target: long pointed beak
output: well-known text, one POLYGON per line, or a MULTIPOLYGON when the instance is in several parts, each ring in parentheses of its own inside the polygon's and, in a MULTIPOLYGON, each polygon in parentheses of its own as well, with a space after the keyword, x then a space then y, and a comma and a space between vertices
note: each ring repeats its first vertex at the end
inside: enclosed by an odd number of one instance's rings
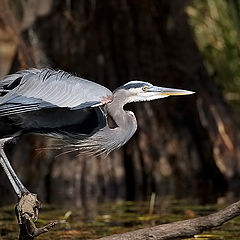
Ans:
POLYGON ((184 95, 188 95, 193 94, 196 92, 186 90, 178 89, 171 88, 157 87, 154 86, 154 87, 150 89, 151 92, 155 92, 158 93, 163 96, 171 96, 184 95))

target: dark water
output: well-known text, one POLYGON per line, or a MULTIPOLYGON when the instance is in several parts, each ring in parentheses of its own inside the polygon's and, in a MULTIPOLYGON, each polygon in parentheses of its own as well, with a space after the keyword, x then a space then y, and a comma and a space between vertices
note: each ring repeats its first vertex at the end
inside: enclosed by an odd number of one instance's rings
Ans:
MULTIPOLYGON (((46 205, 41 209, 39 219, 37 223, 38 227, 45 224, 52 220, 61 220, 62 222, 53 230, 37 238, 38 240, 48 240, 52 239, 56 240, 65 239, 92 239, 117 233, 121 233, 132 230, 162 224, 209 214, 218 210, 227 205, 211 204, 199 205, 196 200, 190 199, 177 200, 171 197, 165 197, 161 199, 156 199, 150 207, 150 201, 146 202, 120 202, 99 204, 98 206, 90 206, 89 208, 79 209, 64 208, 56 206, 46 205)), ((196 236, 191 239, 216 239, 240 239, 240 216, 219 227, 196 236)), ((18 236, 18 227, 14 213, 14 205, 0 208, 0 240, 15 240, 18 236)))

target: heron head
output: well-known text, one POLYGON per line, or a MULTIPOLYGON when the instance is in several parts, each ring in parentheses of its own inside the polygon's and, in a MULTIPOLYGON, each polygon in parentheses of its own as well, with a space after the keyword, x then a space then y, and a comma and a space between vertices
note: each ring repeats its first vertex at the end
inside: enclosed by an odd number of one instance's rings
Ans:
POLYGON ((164 98, 169 96, 186 95, 194 94, 194 92, 180 89, 168 88, 155 86, 147 82, 139 81, 131 81, 116 89, 113 93, 118 92, 122 94, 127 95, 127 102, 134 102, 149 101, 164 98))

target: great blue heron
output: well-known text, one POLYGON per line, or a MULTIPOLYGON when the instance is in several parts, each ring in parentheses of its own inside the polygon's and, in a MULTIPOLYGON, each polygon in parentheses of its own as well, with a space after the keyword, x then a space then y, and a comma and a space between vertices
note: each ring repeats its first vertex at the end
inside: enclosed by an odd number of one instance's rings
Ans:
POLYGON ((0 162, 19 198, 29 192, 23 185, 12 168, 4 152, 4 143, 16 137, 26 133, 33 132, 47 135, 62 139, 71 148, 75 150, 98 153, 109 152, 120 147, 130 139, 137 129, 137 122, 133 112, 123 110, 124 105, 131 102, 149 101, 175 95, 185 95, 192 94, 195 92, 177 89, 158 87, 146 82, 140 81, 131 81, 118 88, 113 92, 98 84, 78 77, 63 71, 47 69, 31 69, 17 72, 14 74, 4 77, 0 82, 0 139, 1 155, 0 162), (107 121, 107 116, 110 116, 115 123, 117 127, 110 128, 107 121))

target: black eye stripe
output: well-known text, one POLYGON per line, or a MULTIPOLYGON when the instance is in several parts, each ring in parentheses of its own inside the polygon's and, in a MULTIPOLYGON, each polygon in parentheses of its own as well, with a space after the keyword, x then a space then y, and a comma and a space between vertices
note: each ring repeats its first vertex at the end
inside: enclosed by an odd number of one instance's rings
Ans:
POLYGON ((145 82, 128 82, 130 83, 125 83, 127 84, 123 85, 113 91, 115 92, 122 89, 126 90, 135 89, 140 89, 138 88, 142 89, 143 87, 150 88, 153 86, 149 83, 145 82))
POLYGON ((138 88, 144 87, 145 85, 141 83, 131 83, 124 86, 125 89, 138 88))
POLYGON ((149 86, 148 85, 147 83, 143 83, 139 82, 141 83, 131 83, 124 85, 123 86, 124 89, 138 88, 149 87, 151 87, 150 83, 149 86))

